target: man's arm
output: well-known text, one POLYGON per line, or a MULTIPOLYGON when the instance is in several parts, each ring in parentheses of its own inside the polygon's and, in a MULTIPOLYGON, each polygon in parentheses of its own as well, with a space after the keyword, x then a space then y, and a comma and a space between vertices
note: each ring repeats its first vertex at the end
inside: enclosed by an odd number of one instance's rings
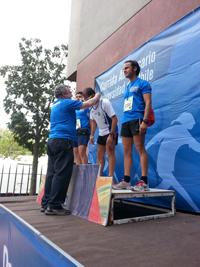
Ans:
POLYGON ((96 121, 91 119, 90 120, 90 132, 91 130, 90 137, 90 143, 93 144, 94 144, 94 136, 97 126, 96 121))
POLYGON ((110 136, 114 137, 116 132, 116 128, 117 126, 118 120, 112 105, 110 101, 108 99, 104 99, 103 104, 102 102, 102 107, 103 109, 110 118, 112 119, 110 132, 110 136))
POLYGON ((151 94, 147 93, 142 95, 144 96, 143 97, 145 104, 144 116, 143 121, 140 126, 140 131, 141 133, 145 133, 148 126, 148 119, 151 107, 151 94))
POLYGON ((101 95, 98 93, 96 93, 94 97, 82 103, 84 104, 81 106, 81 110, 82 109, 88 108, 96 104, 99 100, 101 95))
POLYGON ((112 115, 112 119, 111 117, 112 121, 110 133, 110 135, 113 135, 114 136, 118 121, 117 117, 115 114, 113 117, 112 115))
POLYGON ((144 94, 143 97, 145 104, 144 119, 144 120, 148 120, 149 115, 151 107, 151 94, 144 94))
POLYGON ((108 137, 106 143, 109 147, 109 144, 112 148, 114 144, 113 140, 114 142, 116 135, 116 129, 118 121, 117 116, 115 115, 111 118, 112 120, 111 129, 108 137))

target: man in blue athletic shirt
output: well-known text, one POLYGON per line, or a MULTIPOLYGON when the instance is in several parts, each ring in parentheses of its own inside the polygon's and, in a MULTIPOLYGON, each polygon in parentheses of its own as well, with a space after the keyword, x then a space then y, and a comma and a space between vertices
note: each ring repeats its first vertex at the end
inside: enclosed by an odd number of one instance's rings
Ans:
POLYGON ((76 137, 76 115, 75 111, 81 109, 87 108, 97 103, 100 97, 97 93, 94 98, 84 102, 71 99, 72 95, 70 87, 65 85, 59 85, 55 90, 55 95, 56 99, 51 108, 50 121, 50 130, 49 137, 47 145, 48 163, 45 186, 45 193, 41 205, 41 212, 45 212, 46 215, 65 215, 70 214, 70 210, 63 209, 62 205, 64 202, 72 174, 74 157, 73 154, 73 143, 76 137))
POLYGON ((146 81, 139 78, 138 76, 140 72, 140 67, 137 61, 129 60, 124 63, 124 74, 126 78, 130 81, 128 84, 124 94, 124 100, 123 113, 121 133, 124 150, 124 176, 122 181, 116 185, 113 186, 114 189, 123 189, 144 190, 148 190, 148 181, 147 177, 148 167, 148 158, 147 153, 144 146, 145 136, 147 130, 148 124, 148 118, 151 107, 151 88, 150 84, 146 81), (142 175, 140 179, 132 189, 130 182, 131 179, 130 174, 132 163, 132 147, 134 143, 136 149, 139 154, 140 159, 141 171, 142 175))
MULTIPOLYGON (((90 112, 89 108, 86 109, 76 110, 76 125, 77 143, 75 147, 74 148, 74 154, 76 157, 76 161, 74 161, 78 164, 87 164, 88 162, 87 151, 87 147, 90 135, 90 112)), ((84 100, 83 94, 81 91, 77 91, 79 92, 76 92, 76 99, 82 101, 84 100)))

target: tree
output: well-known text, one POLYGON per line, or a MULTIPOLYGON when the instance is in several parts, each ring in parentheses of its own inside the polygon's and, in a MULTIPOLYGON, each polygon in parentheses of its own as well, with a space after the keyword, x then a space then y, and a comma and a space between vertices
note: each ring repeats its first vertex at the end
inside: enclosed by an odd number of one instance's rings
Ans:
POLYGON ((39 39, 32 39, 28 40, 22 37, 19 47, 22 61, 21 65, 15 66, 4 66, 0 68, 0 75, 4 77, 6 87, 7 95, 4 100, 5 111, 10 115, 10 122, 7 127, 13 132, 15 140, 22 146, 32 152, 33 156, 33 161, 30 194, 35 194, 38 162, 38 158, 44 153, 48 132, 49 119, 50 105, 53 100, 53 94, 55 86, 63 83, 66 79, 64 71, 66 67, 64 63, 67 57, 68 48, 64 45, 54 47, 52 50, 48 49, 44 49, 39 39))
POLYGON ((0 156, 7 157, 9 157, 15 159, 17 156, 22 155, 28 154, 28 150, 19 145, 14 139, 12 132, 11 132, 8 130, 0 130, 0 156))

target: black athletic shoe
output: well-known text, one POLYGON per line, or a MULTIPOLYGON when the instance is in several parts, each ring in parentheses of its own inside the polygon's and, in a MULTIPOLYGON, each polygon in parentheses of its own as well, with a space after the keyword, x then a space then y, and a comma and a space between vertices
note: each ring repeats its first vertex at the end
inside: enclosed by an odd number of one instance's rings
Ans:
POLYGON ((46 208, 41 206, 40 211, 40 212, 44 213, 46 209, 46 208))
POLYGON ((45 211, 45 214, 48 215, 55 215, 62 216, 69 215, 71 214, 70 210, 65 209, 61 208, 63 209, 53 209, 48 207, 45 211))

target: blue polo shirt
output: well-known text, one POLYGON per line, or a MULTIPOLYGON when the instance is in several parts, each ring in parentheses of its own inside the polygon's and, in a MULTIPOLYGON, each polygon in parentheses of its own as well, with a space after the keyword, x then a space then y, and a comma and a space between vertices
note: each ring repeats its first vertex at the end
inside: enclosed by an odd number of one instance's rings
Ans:
POLYGON ((80 128, 82 128, 90 130, 90 110, 88 109, 84 109, 80 110, 76 110, 76 119, 79 120, 80 120, 80 128))
POLYGON ((76 137, 76 115, 75 111, 81 108, 83 104, 81 101, 74 100, 70 99, 57 99, 53 104, 51 108, 50 123, 50 129, 49 138, 55 138, 68 139, 72 141, 74 141, 76 137))
POLYGON ((138 119, 143 119, 145 107, 145 103, 143 97, 144 94, 151 94, 152 90, 150 84, 146 81, 139 78, 129 83, 128 84, 125 90, 124 95, 124 102, 122 122, 123 123, 138 119))

